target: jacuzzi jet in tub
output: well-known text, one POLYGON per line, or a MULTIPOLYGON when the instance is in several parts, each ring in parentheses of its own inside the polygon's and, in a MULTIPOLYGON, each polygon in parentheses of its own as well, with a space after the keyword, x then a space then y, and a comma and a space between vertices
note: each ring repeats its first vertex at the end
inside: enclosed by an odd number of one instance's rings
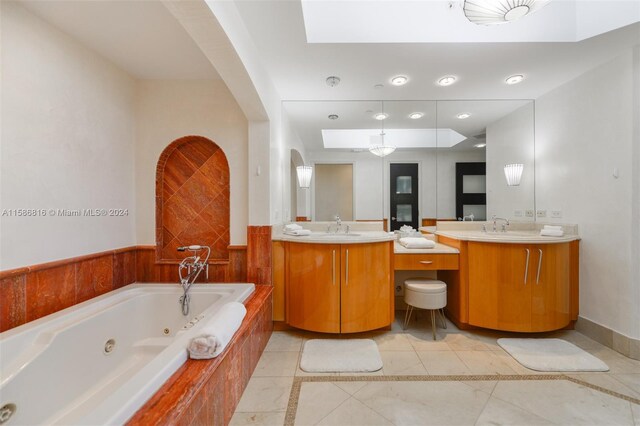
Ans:
POLYGON ((106 354, 110 354, 115 348, 116 343, 114 339, 110 339, 106 341, 104 348, 104 353, 106 354))
POLYGON ((163 330, 163 334, 165 335, 169 335, 170 333, 170 329, 168 328, 164 328, 163 330))
POLYGON ((0 425, 6 423, 12 416, 15 412, 17 407, 16 406, 16 405, 12 403, 7 403, 9 404, 6 404, 0 408, 0 425))

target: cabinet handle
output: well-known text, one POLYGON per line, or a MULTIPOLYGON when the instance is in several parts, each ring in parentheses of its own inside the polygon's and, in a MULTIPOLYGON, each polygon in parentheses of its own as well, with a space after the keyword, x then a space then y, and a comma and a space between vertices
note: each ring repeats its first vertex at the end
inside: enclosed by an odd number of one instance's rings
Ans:
POLYGON ((542 260, 543 256, 543 250, 541 249, 539 249, 539 260, 537 272, 536 281, 536 285, 539 285, 539 281, 541 269, 542 260))
POLYGON ((421 260, 423 261, 419 261, 419 263, 424 264, 426 265, 434 263, 432 262, 434 261, 421 260))
POLYGON ((526 253, 526 264, 524 276, 524 284, 526 287, 527 282, 528 270, 529 265, 530 251, 529 249, 525 249, 526 253))
POLYGON ((333 286, 335 286, 336 280, 335 261, 336 251, 334 248, 332 258, 332 278, 333 286))
POLYGON ((346 249, 346 261, 345 282, 345 286, 348 286, 349 274, 349 251, 350 250, 346 249))

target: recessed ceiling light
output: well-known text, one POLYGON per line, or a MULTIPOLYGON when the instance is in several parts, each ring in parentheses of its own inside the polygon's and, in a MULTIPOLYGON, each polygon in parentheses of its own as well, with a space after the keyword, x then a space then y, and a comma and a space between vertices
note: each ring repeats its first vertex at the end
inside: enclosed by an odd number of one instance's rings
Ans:
POLYGON ((505 80, 508 85, 511 85, 519 83, 523 81, 524 80, 524 76, 522 75, 514 75, 510 76, 505 80))
POLYGON ((470 117, 472 115, 469 113, 459 113, 461 114, 457 114, 457 118, 460 119, 466 119, 470 117))
POLYGON ((375 118, 377 120, 384 120, 390 116, 386 113, 377 113, 372 117, 375 118))
POLYGON ((408 78, 405 76, 401 76, 403 75, 399 76, 396 76, 391 79, 391 84, 395 86, 401 86, 407 83, 408 82, 408 78))
POLYGON ((475 144, 474 147, 477 148, 482 148, 486 147, 486 143, 477 143, 479 144, 475 144))
POLYGON ((410 114, 409 113, 409 118, 412 119, 419 119, 423 117, 424 115, 423 113, 419 112, 415 112, 410 114))
POLYGON ((336 86, 340 83, 341 79, 339 77, 335 76, 330 76, 326 78, 326 84, 331 87, 335 87, 336 86))
POLYGON ((335 120, 339 118, 340 117, 336 114, 332 114, 328 115, 328 117, 330 120, 335 120))
POLYGON ((453 84, 457 79, 455 76, 447 76, 440 78, 437 83, 441 86, 448 86, 453 84))

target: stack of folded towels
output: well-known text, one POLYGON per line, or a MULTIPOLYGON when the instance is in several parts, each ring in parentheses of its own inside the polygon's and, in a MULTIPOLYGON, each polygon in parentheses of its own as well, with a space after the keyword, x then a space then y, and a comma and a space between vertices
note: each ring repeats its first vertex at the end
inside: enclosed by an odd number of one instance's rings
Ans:
POLYGON ((306 236, 311 235, 311 231, 303 228, 303 227, 297 224, 293 223, 292 224, 288 224, 284 226, 284 234, 288 235, 299 236, 306 236))
POLYGON ((246 314, 246 308, 242 303, 236 302, 231 302, 224 305, 220 310, 204 327, 201 332, 201 335, 191 340, 188 349, 189 355, 191 359, 210 359, 219 355, 226 347, 235 333, 241 325, 242 321, 246 314))
POLYGON ((563 226, 555 225, 544 225, 544 229, 541 229, 540 234, 541 236, 545 236, 562 237, 564 234, 562 227, 563 226))
POLYGON ((429 239, 422 237, 405 237, 399 239, 399 244, 408 249, 429 249, 435 247, 435 242, 429 239))

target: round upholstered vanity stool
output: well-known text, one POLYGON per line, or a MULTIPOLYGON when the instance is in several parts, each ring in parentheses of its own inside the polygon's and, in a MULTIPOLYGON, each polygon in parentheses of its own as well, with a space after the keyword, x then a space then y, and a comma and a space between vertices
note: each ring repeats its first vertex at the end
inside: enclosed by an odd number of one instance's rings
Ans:
POLYGON ((409 279, 404 281, 404 300, 408 307, 405 314, 404 329, 406 329, 409 320, 414 307, 417 308, 430 310, 431 314, 432 331, 434 341, 436 338, 436 317, 435 312, 438 311, 441 316, 443 328, 446 328, 446 324, 443 309, 446 305, 447 301, 446 285, 443 281, 428 279, 409 279))

